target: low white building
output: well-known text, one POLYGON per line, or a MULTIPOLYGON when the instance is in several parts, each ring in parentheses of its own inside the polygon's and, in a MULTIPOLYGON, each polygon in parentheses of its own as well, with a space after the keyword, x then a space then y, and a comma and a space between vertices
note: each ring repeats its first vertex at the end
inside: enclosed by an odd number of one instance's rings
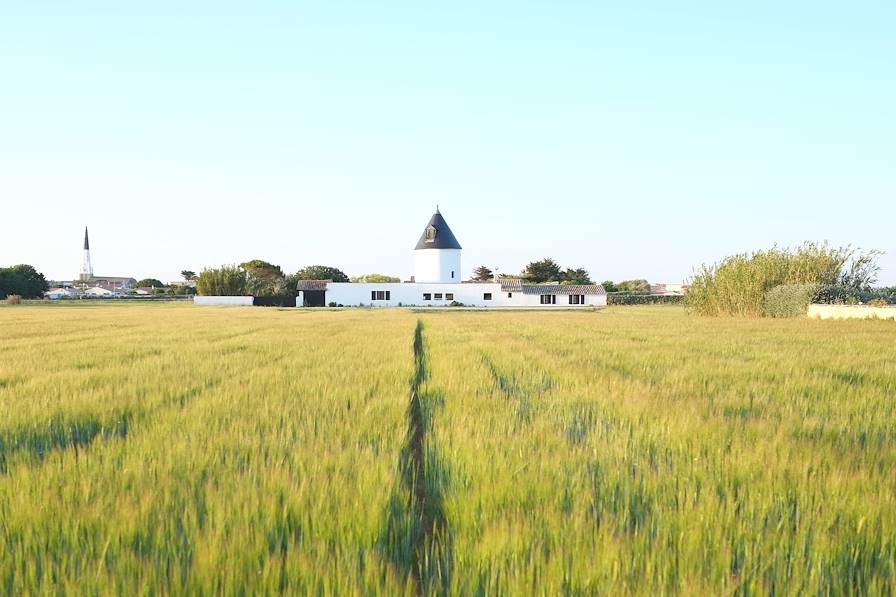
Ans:
POLYGON ((88 297, 99 297, 108 298, 118 296, 115 292, 99 286, 95 286, 87 288, 83 292, 83 296, 88 297))
POLYGON ((300 281, 296 306, 366 306, 379 307, 402 306, 421 306, 444 307, 461 304, 465 306, 486 307, 560 308, 606 306, 606 293, 601 285, 567 285, 553 284, 527 285, 516 279, 498 279, 492 282, 461 282, 461 246, 437 208, 415 247, 415 274, 411 283, 337 283, 326 280, 300 281))
POLYGON ((57 287, 49 290, 45 293, 45 297, 52 300, 67 299, 80 298, 82 293, 79 289, 71 287, 57 287))

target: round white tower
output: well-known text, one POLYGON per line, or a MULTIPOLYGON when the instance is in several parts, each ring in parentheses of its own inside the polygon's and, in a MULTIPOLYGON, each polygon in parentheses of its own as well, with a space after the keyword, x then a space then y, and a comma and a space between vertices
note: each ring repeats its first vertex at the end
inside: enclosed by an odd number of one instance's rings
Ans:
POLYGON ((437 208, 435 213, 430 220, 415 248, 415 283, 461 283, 461 247, 446 222, 437 208))

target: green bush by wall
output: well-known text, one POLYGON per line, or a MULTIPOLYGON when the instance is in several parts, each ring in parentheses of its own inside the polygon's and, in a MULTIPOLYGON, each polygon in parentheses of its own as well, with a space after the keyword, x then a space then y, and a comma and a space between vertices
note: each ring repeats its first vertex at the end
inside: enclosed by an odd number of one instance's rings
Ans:
POLYGON ((805 316, 809 305, 817 294, 817 284, 800 284, 796 285, 780 285, 773 288, 765 294, 764 315, 775 318, 805 316))

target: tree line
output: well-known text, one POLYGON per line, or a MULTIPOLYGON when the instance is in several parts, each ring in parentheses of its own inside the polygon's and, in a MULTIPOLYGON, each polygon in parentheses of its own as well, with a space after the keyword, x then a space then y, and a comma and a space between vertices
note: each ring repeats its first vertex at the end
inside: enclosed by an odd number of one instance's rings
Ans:
MULTIPOLYGON (((540 260, 529 262, 520 274, 501 274, 501 278, 520 279, 533 284, 538 284, 550 282, 569 285, 588 285, 593 284, 588 271, 583 268, 563 268, 553 259, 548 257, 540 260)), ((495 277, 494 270, 482 264, 473 270, 472 280, 479 282, 493 281, 495 277)))
MULTIPOLYGON (((243 263, 205 269, 196 278, 197 292, 204 295, 238 295, 271 296, 295 295, 298 282, 302 280, 329 280, 335 282, 370 283, 399 283, 399 277, 375 273, 349 277, 339 268, 322 265, 307 266, 289 275, 278 265, 259 259, 254 259, 243 263)), ((589 285, 594 283, 585 268, 561 267, 552 257, 529 262, 520 274, 501 274, 505 278, 516 278, 532 284, 553 283, 565 285, 589 285)), ((620 282, 605 281, 603 285, 608 292, 648 293, 650 289, 648 281, 640 279, 620 282)), ((495 272, 486 265, 475 267, 470 281, 485 282, 494 281, 495 272)))
MULTIPOLYGON (((529 262, 519 274, 500 274, 504 278, 519 279, 532 284, 555 283, 563 285, 588 285, 593 284, 590 274, 585 268, 577 268, 561 267, 554 259, 547 257, 540 260, 529 262)), ((609 293, 619 292, 624 293, 650 293, 650 283, 644 279, 635 279, 615 283, 609 280, 602 282, 602 286, 609 293)), ((485 282, 494 280, 495 276, 494 270, 482 264, 473 270, 472 281, 485 282)))
POLYGON ((285 273, 280 266, 257 258, 240 264, 224 265, 218 268, 205 268, 196 279, 196 286, 198 294, 218 296, 272 296, 295 295, 299 280, 330 280, 334 282, 348 282, 352 281, 343 271, 335 267, 320 265, 306 266, 291 274, 285 273))

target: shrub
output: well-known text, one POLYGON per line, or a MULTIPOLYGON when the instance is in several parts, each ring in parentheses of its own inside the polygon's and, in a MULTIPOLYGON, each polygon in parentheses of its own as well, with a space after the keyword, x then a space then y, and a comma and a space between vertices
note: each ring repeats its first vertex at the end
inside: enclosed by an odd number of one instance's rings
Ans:
POLYGON ((6 297, 6 303, 10 305, 17 305, 22 304, 22 296, 13 294, 6 297))
POLYGON ((764 314, 769 317, 780 318, 805 316, 808 306, 813 300, 817 292, 817 286, 813 284, 800 284, 798 285, 780 285, 773 288, 766 293, 765 297, 764 314))
POLYGON ((867 302, 868 306, 877 307, 885 307, 889 305, 886 299, 880 298, 875 298, 867 302))
POLYGON ((607 305, 649 305, 672 304, 683 304, 686 298, 681 295, 654 295, 639 293, 607 293, 607 305))

